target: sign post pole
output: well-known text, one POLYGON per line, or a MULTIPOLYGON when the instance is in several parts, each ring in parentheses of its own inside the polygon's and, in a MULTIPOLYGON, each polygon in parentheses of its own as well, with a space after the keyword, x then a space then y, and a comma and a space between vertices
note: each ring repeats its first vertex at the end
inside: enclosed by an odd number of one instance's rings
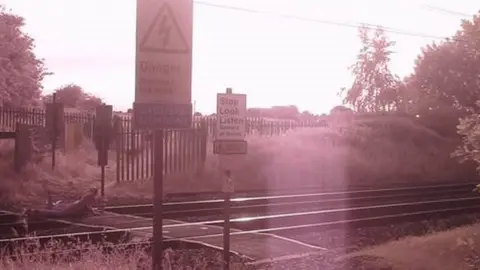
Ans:
POLYGON ((230 236, 231 196, 234 191, 233 175, 232 170, 239 165, 239 157, 244 156, 247 152, 247 142, 245 141, 246 129, 246 95, 242 94, 233 94, 231 88, 228 87, 225 94, 217 94, 217 122, 213 152, 219 156, 221 168, 225 174, 225 178, 223 187, 224 199, 224 217, 223 240, 223 252, 224 270, 230 269, 230 236))
POLYGON ((193 17, 193 0, 137 0, 136 47, 136 69, 135 100, 133 106, 133 125, 136 130, 149 130, 154 132, 154 206, 152 268, 155 270, 162 269, 163 249, 163 225, 162 212, 163 192, 165 152, 164 145, 164 129, 191 128, 193 117, 191 99, 192 63, 193 17))
POLYGON ((234 190, 233 189, 233 182, 232 175, 230 170, 225 170, 225 174, 224 191, 223 189, 224 195, 224 217, 223 240, 223 244, 224 248, 223 250, 224 270, 230 270, 230 220, 231 194, 234 190))
POLYGON ((163 193, 164 171, 164 129, 159 129, 154 132, 154 162, 155 166, 154 171, 154 217, 153 221, 154 225, 153 230, 153 270, 163 269, 162 265, 163 253, 163 193))

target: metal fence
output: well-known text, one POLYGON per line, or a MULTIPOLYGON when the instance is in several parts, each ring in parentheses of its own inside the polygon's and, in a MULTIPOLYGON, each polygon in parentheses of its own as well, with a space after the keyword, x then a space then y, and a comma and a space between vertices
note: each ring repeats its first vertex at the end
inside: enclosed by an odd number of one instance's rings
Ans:
MULTIPOLYGON (((117 182, 130 181, 152 178, 154 169, 153 165, 154 161, 153 133, 151 131, 133 130, 125 119, 117 118, 114 124, 115 130, 115 139, 113 147, 116 154, 116 176, 117 182)), ((206 130, 205 125, 199 124, 192 128, 184 129, 169 129, 165 131, 164 142, 164 163, 165 173, 168 174, 192 171, 203 167, 206 157, 206 149, 208 137, 206 130)))
MULTIPOLYGON (((139 180, 150 178, 153 174, 153 136, 151 131, 139 131, 132 128, 131 117, 123 115, 115 115, 113 124, 115 132, 111 148, 116 158, 116 178, 118 182, 139 180)), ((164 144, 165 154, 164 158, 166 174, 184 172, 195 170, 203 166, 206 158, 206 151, 209 138, 213 137, 215 133, 216 117, 211 116, 193 118, 193 127, 188 129, 176 129, 166 130, 164 144)), ((276 136, 284 134, 290 130, 303 127, 313 127, 324 126, 324 124, 316 121, 304 122, 289 120, 277 120, 248 117, 247 122, 247 135, 270 136, 276 136)), ((6 108, 0 107, 0 130, 15 131, 17 123, 44 126, 46 113, 44 109, 30 108, 6 108)), ((83 133, 88 137, 93 139, 95 114, 66 112, 63 119, 67 123, 83 123, 83 133)))

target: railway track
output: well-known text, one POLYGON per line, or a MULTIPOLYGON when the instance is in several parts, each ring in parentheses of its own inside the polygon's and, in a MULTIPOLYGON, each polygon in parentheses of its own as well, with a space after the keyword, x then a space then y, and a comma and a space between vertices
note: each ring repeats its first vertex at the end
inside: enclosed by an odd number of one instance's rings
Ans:
MULTIPOLYGON (((371 205, 377 203, 390 203, 416 201, 426 199, 459 198, 472 195, 473 184, 454 184, 450 185, 424 186, 384 189, 315 193, 282 195, 272 196, 238 197, 234 197, 231 201, 231 210, 233 214, 260 214, 280 212, 298 211, 298 209, 309 208, 325 209, 347 207, 371 205)), ((220 199, 207 200, 164 203, 164 217, 173 219, 176 218, 209 216, 222 214, 224 201, 220 199)), ((109 206, 104 209, 107 211, 122 214, 130 214, 145 217, 152 217, 153 211, 153 204, 143 204, 141 205, 109 206)))
MULTIPOLYGON (((480 197, 471 197, 469 198, 425 201, 383 205, 315 211, 277 215, 271 215, 243 218, 236 218, 231 220, 231 226, 242 231, 231 232, 231 235, 237 235, 255 233, 299 232, 318 231, 332 228, 348 230, 360 226, 378 225, 380 223, 390 223, 394 221, 412 221, 429 218, 450 216, 458 214, 477 212, 480 210, 480 197)), ((12 249, 19 246, 24 246, 31 242, 39 241, 40 245, 44 245, 51 241, 62 242, 72 242, 87 241, 98 243, 128 241, 131 237, 130 232, 141 231, 150 227, 134 227, 127 229, 97 229, 87 232, 48 235, 33 237, 4 239, 0 239, 0 247, 5 250, 12 249)), ((164 225, 165 230, 175 227, 198 225, 223 225, 223 220, 210 220, 210 221, 182 224, 164 225)), ((181 241, 201 240, 202 238, 222 236, 220 233, 198 236, 166 239, 166 242, 177 244, 181 241)))
MULTIPOLYGON (((472 195, 472 184, 453 184, 449 185, 424 186, 369 190, 346 191, 268 196, 234 197, 231 202, 231 209, 232 217, 242 217, 255 215, 278 214, 303 211, 310 211, 372 205, 381 203, 386 204, 405 202, 411 202, 428 199, 438 199, 461 198, 472 195)), ((209 220, 223 213, 223 199, 175 202, 164 203, 164 218, 186 220, 209 220)), ((105 207, 105 211, 121 214, 128 214, 151 218, 153 214, 153 204, 148 204, 136 205, 112 206, 105 207)), ((18 221, 18 216, 11 214, 2 214, 0 218, 0 238, 7 238, 12 228, 17 231, 23 230, 24 223, 18 221)), ((60 229, 66 227, 65 223, 38 221, 33 221, 28 224, 29 231, 41 231, 47 229, 60 229)))
MULTIPOLYGON (((298 209, 324 209, 371 205, 378 203, 390 203, 416 201, 424 199, 459 198, 472 195, 472 184, 453 184, 451 185, 424 186, 384 189, 350 191, 284 195, 274 196, 239 197, 233 198, 231 204, 232 214, 252 215, 257 214, 268 214, 282 212, 298 211, 298 209)), ((223 200, 211 200, 172 202, 164 204, 164 218, 179 219, 187 217, 207 217, 221 214, 223 210, 223 200)), ((122 214, 128 214, 151 218, 153 211, 153 204, 143 204, 141 205, 111 206, 105 208, 106 211, 122 214)), ((0 232, 18 224, 18 216, 11 214, 0 215, 0 232)), ((35 231, 45 228, 60 228, 65 225, 40 222, 30 222, 29 226, 30 230, 35 231)))
MULTIPOLYGON (((369 190, 350 192, 338 192, 292 195, 234 198, 232 211, 243 216, 231 218, 231 227, 245 231, 237 233, 318 230, 324 228, 343 226, 359 226, 402 220, 412 220, 437 216, 447 216, 456 214, 477 212, 480 208, 480 197, 472 192, 472 185, 447 185, 449 186, 422 187, 395 189, 369 190), (298 207, 307 205, 315 209, 311 210, 295 211, 298 207)), ((44 243, 51 240, 63 241, 82 240, 89 239, 94 241, 117 240, 123 237, 127 239, 130 231, 146 229, 133 227, 128 229, 114 230, 91 229, 85 232, 48 235, 42 235, 34 238, 44 243)), ((218 214, 222 209, 222 200, 208 200, 206 201, 166 203, 165 218, 183 217, 194 213, 198 216, 209 214, 218 214)), ((109 211, 147 216, 151 216, 152 205, 138 205, 134 206, 108 207, 109 211)), ((0 247, 17 245, 33 239, 17 237, 18 238, 0 239, 0 247)), ((1 215, 0 220, 2 228, 14 224, 14 215, 1 215)), ((217 219, 196 222, 192 224, 215 225, 219 226, 223 225, 223 220, 217 219)), ((34 228, 41 228, 46 223, 28 224, 34 228)), ((184 224, 165 225, 166 231, 169 227, 184 226, 184 224)), ((169 239, 172 241, 181 239, 169 239)))

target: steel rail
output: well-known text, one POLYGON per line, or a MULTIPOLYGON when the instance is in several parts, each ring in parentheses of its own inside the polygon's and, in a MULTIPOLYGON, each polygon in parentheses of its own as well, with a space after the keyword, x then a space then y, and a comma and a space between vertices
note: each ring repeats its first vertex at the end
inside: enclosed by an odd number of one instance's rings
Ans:
MULTIPOLYGON (((278 212, 298 211, 299 208, 306 208, 315 210, 336 209, 352 206, 366 206, 382 203, 396 203, 414 201, 428 198, 435 199, 440 199, 459 198, 472 195, 471 191, 472 186, 462 184, 460 185, 450 185, 428 186, 413 188, 369 190, 350 192, 320 193, 278 196, 260 197, 238 198, 231 208, 232 214, 234 215, 272 214, 278 212), (348 197, 342 196, 346 194, 355 196, 348 197)), ((207 200, 201 201, 168 203, 164 204, 164 217, 171 219, 180 219, 188 217, 205 217, 222 214, 223 208, 223 200, 207 200)), ((149 205, 141 205, 139 206, 123 206, 119 207, 120 211, 116 207, 107 208, 104 210, 123 214, 138 215, 144 217, 152 217, 153 206, 149 205)), ((8 237, 11 233, 11 228, 18 230, 24 229, 25 224, 16 217, 2 218, 0 214, 0 220, 6 220, 9 222, 0 222, 0 232, 0 237, 8 237)), ((40 221, 30 221, 28 224, 29 231, 38 231, 48 229, 64 228, 70 225, 65 223, 39 220, 40 221)), ((94 219, 98 217, 90 217, 94 219)))

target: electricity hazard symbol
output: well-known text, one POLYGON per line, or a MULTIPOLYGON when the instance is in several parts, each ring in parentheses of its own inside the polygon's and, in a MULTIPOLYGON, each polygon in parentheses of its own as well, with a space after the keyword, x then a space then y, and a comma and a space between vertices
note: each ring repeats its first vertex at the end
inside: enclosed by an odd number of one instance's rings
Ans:
POLYGON ((145 36, 141 40, 139 47, 139 52, 156 53, 168 53, 187 54, 191 52, 187 41, 180 28, 172 10, 169 4, 165 3, 160 9, 147 29, 145 36))

